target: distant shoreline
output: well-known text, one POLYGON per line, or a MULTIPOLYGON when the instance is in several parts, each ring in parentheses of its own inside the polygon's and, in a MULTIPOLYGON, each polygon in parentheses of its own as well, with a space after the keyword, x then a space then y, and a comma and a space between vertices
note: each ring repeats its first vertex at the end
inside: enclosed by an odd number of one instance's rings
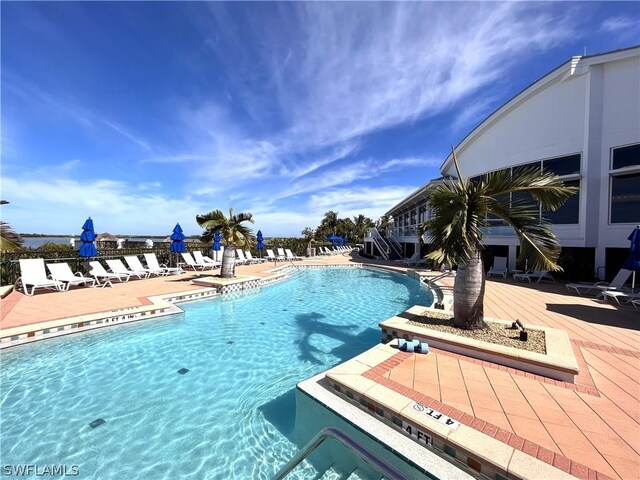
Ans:
MULTIPOLYGON (((32 234, 34 233, 27 234, 19 233, 18 235, 23 238, 40 238, 45 237, 58 238, 62 238, 79 237, 80 233, 74 234, 32 234)), ((113 235, 117 237, 128 238, 163 238, 168 235, 113 235)), ((197 234, 191 236, 187 236, 187 238, 198 238, 197 234)))

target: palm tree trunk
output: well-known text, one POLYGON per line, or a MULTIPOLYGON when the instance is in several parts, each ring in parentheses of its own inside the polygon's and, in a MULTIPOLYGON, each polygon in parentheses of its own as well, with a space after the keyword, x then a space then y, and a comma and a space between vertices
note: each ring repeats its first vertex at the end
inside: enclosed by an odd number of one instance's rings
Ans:
POLYGON ((466 329, 476 329, 485 328, 483 302, 484 298, 485 282, 482 259, 479 251, 477 250, 466 265, 459 265, 455 279, 454 286, 454 325, 459 328, 466 329))
POLYGON ((227 244, 224 249, 221 268, 220 276, 223 278, 230 278, 234 277, 235 265, 235 244, 227 244))

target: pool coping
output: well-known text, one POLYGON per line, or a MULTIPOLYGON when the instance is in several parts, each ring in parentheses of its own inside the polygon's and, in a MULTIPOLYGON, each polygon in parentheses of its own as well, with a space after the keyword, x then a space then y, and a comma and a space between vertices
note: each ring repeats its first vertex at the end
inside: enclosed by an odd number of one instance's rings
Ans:
POLYGON ((406 395, 392 389, 390 380, 380 383, 375 380, 382 371, 412 355, 395 349, 388 345, 378 345, 324 373, 338 397, 356 405, 375 419, 408 436, 416 434, 410 438, 424 449, 434 448, 449 456, 463 466, 494 479, 519 479, 552 478, 556 480, 576 479, 565 471, 528 454, 521 448, 505 443, 489 433, 465 424, 463 415, 443 403, 427 400, 425 395, 414 395, 405 388, 406 395), (450 414, 455 428, 442 423, 443 416, 448 419, 450 414), (429 438, 431 446, 423 445, 425 437, 429 438), (411 427, 411 433, 406 432, 407 427, 411 427))

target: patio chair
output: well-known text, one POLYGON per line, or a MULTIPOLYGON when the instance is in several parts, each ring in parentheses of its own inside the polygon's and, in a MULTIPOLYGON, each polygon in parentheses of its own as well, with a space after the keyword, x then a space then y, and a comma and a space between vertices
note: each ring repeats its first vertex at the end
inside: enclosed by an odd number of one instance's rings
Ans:
POLYGON ((46 289, 51 289, 61 291, 65 291, 65 286, 63 282, 47 278, 44 261, 43 259, 39 258, 35 259, 19 259, 21 275, 16 283, 20 282, 25 295, 32 296, 37 288, 46 289), (32 289, 29 291, 29 286, 32 289))
POLYGON ((160 265, 155 253, 145 253, 144 255, 148 268, 155 270, 163 270, 167 275, 184 273, 183 269, 179 267, 169 267, 161 263, 160 265))
POLYGON ((274 250, 268 249, 266 251, 268 260, 270 260, 276 262, 284 260, 284 258, 281 258, 275 255, 273 251, 274 250))
POLYGON ((523 280, 521 281, 527 280, 530 284, 534 279, 538 284, 543 279, 547 279, 555 283, 555 280, 548 271, 531 271, 524 273, 515 273, 513 276, 514 280, 523 280))
POLYGON ((400 259, 394 260, 395 263, 402 264, 408 264, 416 262, 420 260, 420 254, 419 250, 416 250, 411 257, 407 258, 400 259))
POLYGON ((149 267, 144 267, 136 255, 130 255, 126 256, 123 256, 128 266, 131 271, 141 272, 145 272, 149 275, 163 276, 167 274, 164 270, 160 269, 153 269, 149 267))
POLYGON ((267 261, 266 259, 262 258, 257 258, 253 257, 250 251, 248 250, 247 249, 244 253, 247 260, 252 263, 263 263, 267 261))
POLYGON ((283 248, 277 248, 277 255, 280 260, 287 260, 287 258, 283 248))
POLYGON ((614 278, 610 283, 604 282, 598 282, 591 284, 567 284, 566 287, 569 291, 573 291, 579 295, 588 294, 592 292, 598 292, 599 296, 604 290, 622 290, 625 284, 628 280, 632 272, 632 270, 620 269, 614 278))
POLYGON ((493 275, 502 275, 506 279, 508 271, 507 268, 507 257, 494 257, 493 264, 489 270, 486 274, 487 278, 493 275))
POLYGON ((91 288, 96 286, 96 279, 84 276, 79 271, 74 274, 69 266, 65 261, 61 263, 48 263, 46 265, 51 274, 52 279, 63 283, 65 286, 64 290, 68 290, 71 285, 85 285, 90 284, 91 288))
POLYGON ((98 285, 107 286, 112 286, 111 280, 117 280, 121 282, 128 282, 130 278, 130 274, 120 274, 107 271, 99 261, 90 261, 89 263, 90 269, 89 274, 95 278, 98 285), (100 279, 102 279, 104 283, 100 284, 100 279))
POLYGON ((244 256, 244 252, 240 249, 236 249, 236 264, 239 265, 246 265, 253 262, 251 262, 244 256))
POLYGON ((197 251, 193 251, 192 253, 195 260, 196 264, 209 264, 216 267, 221 265, 221 262, 218 262, 211 258, 207 256, 204 256, 199 250, 197 251))
POLYGON ((106 262, 109 268, 113 273, 122 274, 127 274, 130 276, 135 276, 140 279, 149 277, 149 273, 145 271, 136 271, 128 269, 122 262, 120 259, 107 259, 106 262))
POLYGON ((181 255, 184 261, 178 264, 178 266, 185 265, 193 269, 194 271, 199 270, 204 270, 208 268, 212 269, 215 268, 215 264, 200 263, 195 261, 191 253, 187 252, 181 252, 181 255))
POLYGON ((326 256, 330 255, 330 254, 325 247, 321 246, 319 246, 317 250, 317 255, 321 255, 326 256))
POLYGON ((617 290, 602 290, 598 296, 603 298, 605 300, 614 300, 618 305, 627 304, 631 304, 637 309, 635 302, 640 302, 640 293, 625 292, 617 290))
POLYGON ((292 249, 285 249, 285 251, 286 259, 289 260, 295 261, 299 260, 303 260, 303 257, 298 256, 293 254, 291 250, 292 249))

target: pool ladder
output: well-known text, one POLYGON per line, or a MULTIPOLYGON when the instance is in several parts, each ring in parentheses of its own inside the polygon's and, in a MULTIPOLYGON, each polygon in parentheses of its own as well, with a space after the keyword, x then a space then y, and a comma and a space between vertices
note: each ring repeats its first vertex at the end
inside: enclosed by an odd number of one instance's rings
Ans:
POLYGON ((285 465, 281 469, 271 480, 282 480, 291 472, 327 439, 332 439, 338 441, 341 445, 349 450, 388 480, 410 480, 408 477, 378 457, 354 439, 339 429, 331 427, 328 427, 323 429, 298 453, 285 465))

